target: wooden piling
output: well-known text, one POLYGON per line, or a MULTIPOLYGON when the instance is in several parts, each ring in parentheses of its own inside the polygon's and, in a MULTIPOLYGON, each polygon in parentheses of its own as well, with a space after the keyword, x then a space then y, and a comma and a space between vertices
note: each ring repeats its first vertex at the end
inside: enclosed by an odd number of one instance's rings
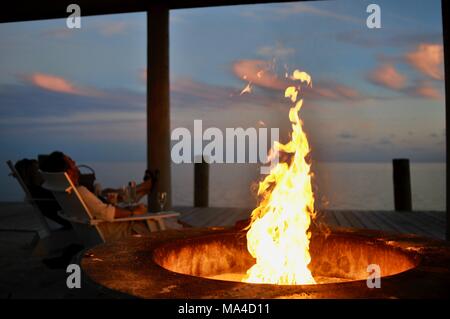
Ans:
POLYGON ((202 162, 194 164, 194 207, 209 207, 209 165, 202 156, 202 162))
POLYGON ((410 167, 408 159, 393 159, 393 172, 394 194, 394 205, 396 211, 412 211, 411 181, 410 180, 410 167))

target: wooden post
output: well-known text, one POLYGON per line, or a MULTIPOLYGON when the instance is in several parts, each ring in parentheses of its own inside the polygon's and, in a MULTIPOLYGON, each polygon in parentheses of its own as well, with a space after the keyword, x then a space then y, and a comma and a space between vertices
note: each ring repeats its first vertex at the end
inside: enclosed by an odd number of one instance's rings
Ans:
POLYGON ((194 164, 194 207, 209 207, 209 165, 202 156, 202 162, 194 164))
POLYGON ((154 191, 149 198, 149 207, 151 211, 158 211, 158 206, 156 193, 162 191, 167 193, 167 200, 166 209, 170 209, 171 205, 171 168, 170 145, 170 118, 169 63, 169 9, 166 5, 160 4, 150 6, 147 13, 147 167, 152 170, 159 170, 159 178, 154 191))
POLYGON ((412 211, 411 187, 410 176, 410 167, 408 159, 393 159, 393 172, 394 194, 394 202, 396 211, 412 211))
POLYGON ((450 173, 448 167, 449 158, 450 154, 450 136, 449 132, 450 122, 450 6, 448 0, 442 0, 441 3, 442 10, 443 32, 444 58, 445 84, 446 126, 446 161, 447 165, 446 174, 446 190, 447 194, 446 199, 446 237, 447 241, 450 241, 450 197, 448 192, 450 185, 450 173))

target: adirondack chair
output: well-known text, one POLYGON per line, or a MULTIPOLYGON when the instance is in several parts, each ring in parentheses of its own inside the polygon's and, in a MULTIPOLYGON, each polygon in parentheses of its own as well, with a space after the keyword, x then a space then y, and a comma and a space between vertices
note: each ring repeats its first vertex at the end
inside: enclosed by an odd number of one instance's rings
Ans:
POLYGON ((109 221, 95 219, 84 202, 76 188, 66 173, 56 173, 42 172, 45 181, 43 187, 51 191, 60 205, 63 211, 58 214, 73 225, 75 231, 86 247, 90 247, 106 241, 101 229, 98 225, 102 223, 136 221, 147 221, 147 223, 152 220, 157 222, 161 231, 166 229, 164 219, 179 216, 179 213, 173 212, 144 214, 144 215, 123 218, 119 218, 109 221))
MULTIPOLYGON (((16 169, 12 161, 8 160, 6 163, 11 171, 10 175, 14 177, 17 181, 22 189, 25 195, 24 201, 32 206, 38 220, 41 226, 38 232, 38 236, 42 239, 51 235, 52 229, 49 224, 43 213, 40 209, 36 202, 39 201, 48 201, 45 199, 37 199, 33 198, 27 186, 16 169)), ((53 199, 48 199, 49 201, 53 199)))

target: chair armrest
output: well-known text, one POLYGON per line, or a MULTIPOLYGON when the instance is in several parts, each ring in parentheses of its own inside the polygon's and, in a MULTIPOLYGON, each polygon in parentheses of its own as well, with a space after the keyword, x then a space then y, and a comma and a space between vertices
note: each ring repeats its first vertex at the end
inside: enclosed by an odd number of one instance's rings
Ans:
POLYGON ((155 220, 163 219, 164 218, 177 217, 181 214, 176 212, 158 213, 149 213, 141 215, 122 218, 118 218, 111 221, 96 219, 88 220, 75 218, 75 217, 65 215, 62 211, 59 211, 58 214, 60 217, 70 222, 75 223, 88 224, 93 225, 97 225, 101 223, 109 223, 120 222, 133 221, 150 220, 154 219, 155 220))
POLYGON ((118 222, 131 221, 150 220, 154 219, 155 220, 166 218, 177 217, 181 214, 180 213, 174 212, 169 212, 165 213, 149 213, 141 215, 121 218, 117 218, 109 222, 118 222))

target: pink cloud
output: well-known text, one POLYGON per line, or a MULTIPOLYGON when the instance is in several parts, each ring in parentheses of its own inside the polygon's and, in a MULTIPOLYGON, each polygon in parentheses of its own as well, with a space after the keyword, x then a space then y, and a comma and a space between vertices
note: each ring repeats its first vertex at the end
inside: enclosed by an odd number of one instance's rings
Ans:
POLYGON ((393 90, 400 90, 404 88, 406 83, 406 77, 399 73, 396 69, 392 64, 384 64, 371 71, 368 76, 369 80, 373 83, 393 90))
POLYGON ((26 80, 33 85, 45 90, 62 93, 68 94, 90 96, 98 96, 103 94, 93 89, 77 87, 68 80, 67 80, 62 77, 37 72, 25 77, 26 80))
POLYGON ((72 83, 61 77, 40 73, 34 73, 28 77, 28 80, 34 85, 43 89, 62 93, 73 94, 81 95, 81 91, 75 87, 72 83))
MULTIPOLYGON (((235 75, 244 81, 251 82, 252 87, 254 85, 267 89, 283 92, 289 86, 294 85, 298 85, 298 83, 284 77, 278 76, 274 71, 273 63, 261 60, 240 60, 233 64, 233 71, 235 75)), ((321 99, 339 101, 350 101, 363 99, 364 97, 359 91, 343 84, 340 84, 333 81, 316 81, 312 80, 313 84, 312 88, 305 88, 304 95, 314 99, 321 99)))
POLYGON ((147 81, 147 68, 143 68, 145 69, 140 69, 139 72, 139 79, 144 83, 148 82, 147 81))
POLYGON ((337 84, 336 89, 340 96, 350 99, 356 99, 361 98, 361 94, 355 89, 342 85, 338 85, 337 84))
POLYGON ((322 99, 336 101, 352 101, 361 100, 367 98, 357 90, 346 85, 337 83, 333 81, 316 81, 313 87, 305 92, 306 96, 317 100, 322 99))
POLYGON ((239 60, 233 64, 232 68, 235 75, 241 79, 250 82, 254 85, 274 90, 282 90, 288 87, 290 82, 286 79, 278 77, 273 71, 273 67, 271 63, 266 61, 260 60, 239 60))
POLYGON ((421 43, 423 44, 418 45, 414 51, 405 54, 405 58, 408 63, 416 69, 425 75, 432 79, 439 80, 443 80, 443 45, 437 44, 421 43))
POLYGON ((413 87, 409 90, 411 94, 421 97, 429 99, 439 100, 443 98, 442 97, 441 92, 427 82, 423 82, 418 85, 413 87))
POLYGON ((99 33, 104 36, 111 36, 119 34, 123 34, 129 26, 128 22, 122 21, 113 21, 115 22, 110 22, 99 25, 99 33))

